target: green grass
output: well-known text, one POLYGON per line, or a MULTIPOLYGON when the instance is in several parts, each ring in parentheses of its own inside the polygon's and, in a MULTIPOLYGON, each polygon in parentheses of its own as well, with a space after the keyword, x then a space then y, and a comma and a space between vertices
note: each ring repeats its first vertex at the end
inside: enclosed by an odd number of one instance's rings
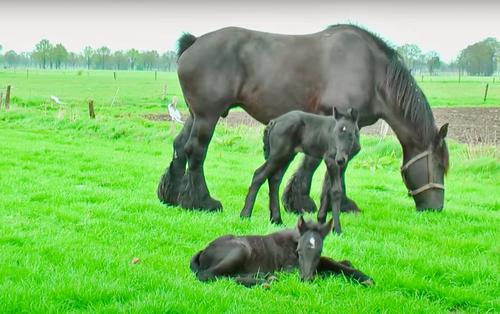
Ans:
MULTIPOLYGON (((170 99, 174 95, 181 95, 179 84, 175 73, 158 72, 158 78, 155 82, 154 72, 143 72, 117 71, 117 81, 113 77, 113 71, 60 71, 38 70, 30 69, 28 75, 26 70, 0 70, 0 87, 3 91, 8 84, 13 86, 12 94, 16 102, 27 106, 39 106, 45 103, 50 103, 50 96, 55 95, 71 106, 85 107, 89 99, 93 99, 96 104, 97 110, 105 110, 110 106, 115 95, 118 90, 114 106, 127 106, 127 112, 161 109, 161 101, 164 95, 165 83, 167 87, 167 98, 170 99)), ((448 76, 424 76, 416 75, 416 79, 428 98, 432 107, 487 106, 500 106, 500 78, 496 77, 494 84, 492 77, 462 77, 461 83, 458 83, 458 77, 448 76), (489 88, 487 100, 483 101, 485 86, 489 82, 489 88)), ((180 97, 180 107, 185 108, 184 99, 180 97)))
MULTIPOLYGON (((266 186, 261 189, 251 221, 241 221, 239 214, 253 171, 263 160, 261 139, 262 129, 217 127, 206 161, 206 175, 212 195, 223 202, 225 212, 214 214, 187 211, 159 204, 155 192, 157 183, 172 154, 171 141, 181 127, 164 122, 152 122, 144 119, 141 114, 161 110, 161 83, 146 83, 148 73, 131 74, 128 91, 120 86, 120 92, 131 99, 99 110, 96 120, 87 119, 84 108, 77 105, 80 94, 92 84, 96 99, 103 102, 114 94, 114 86, 89 80, 71 89, 54 83, 49 73, 45 83, 41 78, 37 86, 51 94, 49 85, 59 87, 76 104, 65 110, 38 102, 16 105, 9 111, 0 111, 0 313, 37 312, 112 312, 273 313, 334 312, 357 313, 386 312, 397 313, 500 312, 499 210, 500 164, 497 148, 471 155, 466 146, 450 142, 451 170, 446 182, 446 204, 443 213, 416 213, 412 199, 407 198, 398 169, 401 157, 400 146, 394 139, 363 138, 363 149, 350 166, 347 182, 350 196, 364 209, 362 215, 342 215, 344 235, 327 237, 324 254, 337 259, 349 259, 359 268, 376 279, 375 287, 365 288, 338 277, 301 283, 297 273, 281 274, 270 290, 245 288, 225 279, 210 283, 199 283, 189 269, 189 258, 215 237, 225 234, 263 234, 281 229, 268 223, 266 186), (130 263, 135 256, 141 260, 138 264, 130 263)), ((318 201, 324 168, 320 168, 314 180, 312 196, 318 201)), ((295 224, 296 216, 283 213, 285 224, 290 227, 295 224)), ((106 73, 92 73, 102 81, 107 80, 106 73)))

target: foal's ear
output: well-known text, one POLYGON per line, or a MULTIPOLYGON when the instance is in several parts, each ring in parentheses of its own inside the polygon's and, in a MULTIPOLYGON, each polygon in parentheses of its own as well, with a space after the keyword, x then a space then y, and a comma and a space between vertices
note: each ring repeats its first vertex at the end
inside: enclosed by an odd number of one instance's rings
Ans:
POLYGON ((447 136, 449 123, 446 123, 439 129, 438 134, 436 140, 437 144, 440 145, 444 142, 443 141, 446 137, 447 136))
POLYGON ((301 235, 307 231, 307 226, 302 215, 301 214, 297 222, 297 227, 301 235))
POLYGON ((326 224, 322 225, 320 231, 322 238, 325 238, 332 230, 333 222, 333 218, 331 218, 326 224))
POLYGON ((333 106, 333 115, 335 119, 336 120, 337 120, 341 118, 341 114, 340 113, 335 106, 334 108, 333 106))

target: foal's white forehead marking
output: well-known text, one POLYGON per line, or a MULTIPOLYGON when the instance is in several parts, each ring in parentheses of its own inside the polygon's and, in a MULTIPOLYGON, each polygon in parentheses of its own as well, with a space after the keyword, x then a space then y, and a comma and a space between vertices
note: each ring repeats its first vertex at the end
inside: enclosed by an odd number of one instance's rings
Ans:
POLYGON ((311 246, 311 248, 315 248, 315 241, 314 237, 311 237, 309 240, 309 242, 311 246))
POLYGON ((345 132, 346 130, 346 126, 343 126, 341 130, 345 132))

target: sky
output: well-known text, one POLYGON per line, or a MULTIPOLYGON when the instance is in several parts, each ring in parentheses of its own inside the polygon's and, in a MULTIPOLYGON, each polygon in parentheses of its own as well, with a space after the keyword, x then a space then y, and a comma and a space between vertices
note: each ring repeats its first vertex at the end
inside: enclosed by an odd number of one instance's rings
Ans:
POLYGON ((0 0, 0 43, 6 51, 12 49, 16 51, 32 51, 36 43, 45 38, 54 43, 61 43, 70 51, 80 52, 87 44, 95 48, 107 46, 113 51, 130 49, 166 51, 175 49, 177 39, 184 32, 189 32, 197 36, 227 26, 238 26, 263 31, 290 34, 304 34, 317 32, 332 24, 351 23, 367 28, 394 45, 409 43, 417 44, 424 52, 435 50, 444 61, 448 62, 455 58, 464 47, 488 37, 500 38, 500 0, 457 1, 445 0, 415 0, 410 2, 391 0, 375 1, 295 0, 291 1, 279 0, 275 1, 201 0, 168 1, 150 0, 126 0, 122 1, 100 0, 77 1, 73 0, 49 0, 45 1, 25 0, 0 0))

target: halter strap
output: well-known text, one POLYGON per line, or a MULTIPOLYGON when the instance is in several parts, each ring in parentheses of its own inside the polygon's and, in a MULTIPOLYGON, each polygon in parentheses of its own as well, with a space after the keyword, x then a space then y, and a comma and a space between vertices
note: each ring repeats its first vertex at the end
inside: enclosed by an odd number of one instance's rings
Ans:
MULTIPOLYGON (((445 188, 443 184, 432 182, 433 178, 433 173, 430 158, 427 162, 427 167, 428 183, 416 189, 412 190, 408 188, 408 195, 414 196, 419 194, 427 190, 432 189, 440 189, 444 190, 445 188)), ((401 168, 401 173, 403 180, 408 187, 407 181, 404 173, 409 167, 419 160, 432 154, 432 150, 427 150, 419 154, 418 154, 406 162, 401 168)))
POLYGON ((426 156, 432 154, 432 152, 431 150, 427 150, 423 152, 419 154, 418 154, 405 163, 401 168, 401 172, 402 172, 408 169, 409 167, 410 166, 417 161, 426 156))

